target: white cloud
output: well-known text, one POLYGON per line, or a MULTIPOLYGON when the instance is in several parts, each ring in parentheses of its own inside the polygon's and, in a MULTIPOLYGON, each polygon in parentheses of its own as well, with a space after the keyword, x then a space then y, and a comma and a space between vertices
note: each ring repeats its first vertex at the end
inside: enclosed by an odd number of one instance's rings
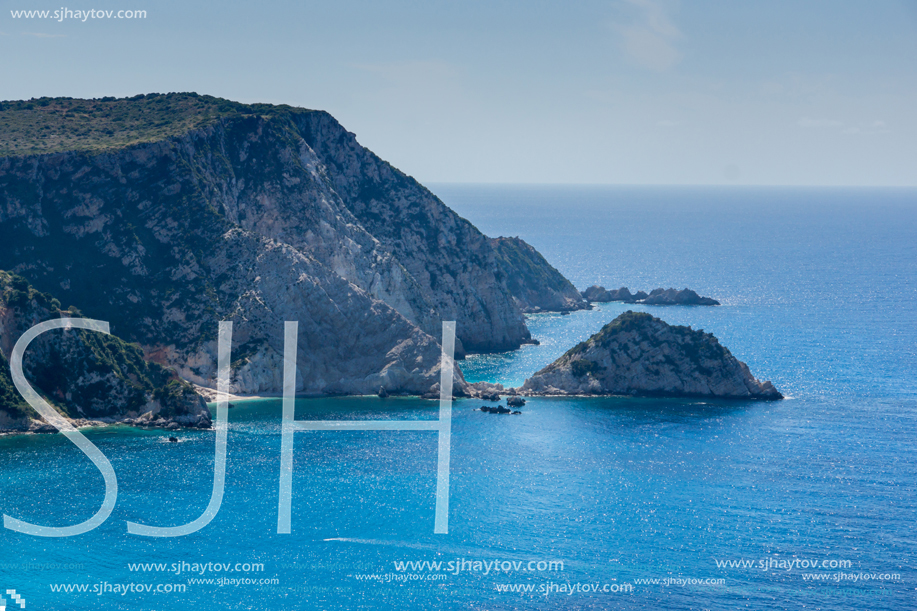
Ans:
POLYGON ((632 23, 615 25, 623 51, 634 62, 641 67, 660 72, 666 71, 679 63, 683 56, 674 43, 681 38, 682 34, 672 22, 660 4, 652 0, 626 0, 640 10, 640 18, 632 23))
POLYGON ((66 35, 60 34, 35 33, 29 32, 23 32, 22 35, 35 37, 42 38, 53 38, 66 37, 66 35))

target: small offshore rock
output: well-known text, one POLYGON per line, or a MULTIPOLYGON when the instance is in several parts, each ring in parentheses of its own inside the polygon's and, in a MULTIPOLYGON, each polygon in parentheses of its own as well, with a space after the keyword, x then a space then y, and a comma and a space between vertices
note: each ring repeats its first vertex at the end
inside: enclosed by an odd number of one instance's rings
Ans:
POLYGON ((607 324, 596 334, 570 350, 554 362, 529 378, 522 387, 522 393, 536 395, 638 395, 682 397, 695 396, 741 399, 782 399, 783 395, 769 381, 761 382, 752 375, 747 365, 737 359, 711 334, 683 326, 673 326, 644 312, 628 311, 607 324))
POLYGON ((649 305, 694 305, 713 306, 720 305, 720 301, 707 297, 701 297, 694 291, 686 288, 680 291, 673 288, 665 289, 659 288, 654 290, 648 295, 642 298, 642 303, 649 305))
POLYGON ((168 441, 173 443, 178 442, 178 439, 176 437, 172 436, 171 435, 168 439, 168 441))
POLYGON ((510 407, 520 407, 525 405, 525 399, 519 396, 510 396, 507 400, 507 405, 510 407))
POLYGON ((648 294, 642 290, 632 295, 627 286, 616 290, 606 290, 603 286, 593 285, 581 293, 585 300, 598 303, 609 302, 642 303, 646 305, 696 305, 713 306, 721 304, 716 300, 708 297, 701 297, 695 291, 686 288, 681 290, 657 288, 648 294))

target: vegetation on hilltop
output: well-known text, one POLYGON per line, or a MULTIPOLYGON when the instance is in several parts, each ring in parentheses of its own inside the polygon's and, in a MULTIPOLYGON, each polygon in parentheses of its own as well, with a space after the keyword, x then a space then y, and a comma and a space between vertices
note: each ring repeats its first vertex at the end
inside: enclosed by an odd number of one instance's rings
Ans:
POLYGON ((25 101, 0 101, 0 156, 46 154, 78 150, 99 152, 141 143, 157 141, 202 127, 220 118, 257 115, 266 116, 284 112, 309 112, 284 105, 256 104, 249 105, 210 96, 193 93, 153 93, 125 98, 106 97, 93 99, 57 98, 44 97, 25 101))

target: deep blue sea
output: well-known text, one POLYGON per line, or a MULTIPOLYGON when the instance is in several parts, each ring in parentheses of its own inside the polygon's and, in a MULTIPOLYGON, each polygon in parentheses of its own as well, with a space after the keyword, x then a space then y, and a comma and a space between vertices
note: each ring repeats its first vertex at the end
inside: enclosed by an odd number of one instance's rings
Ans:
MULTIPOLYGON (((280 399, 240 402, 231 410, 226 497, 215 521, 194 535, 169 540, 128 535, 125 520, 170 526, 195 520, 207 505, 213 477, 214 433, 182 430, 177 444, 167 442, 168 433, 119 427, 87 431, 87 436, 109 457, 119 477, 119 501, 110 519, 91 533, 66 539, 42 539, 0 529, 0 593, 15 610, 9 589, 26 599, 26 609, 229 610, 469 609, 483 611, 553 609, 704 609, 917 610, 917 190, 859 189, 577 187, 435 185, 434 193, 489 235, 521 236, 581 289, 593 284, 637 290, 685 286, 722 301, 721 307, 647 307, 610 304, 569 315, 531 315, 528 326, 541 344, 506 354, 471 357, 461 364, 466 378, 515 385, 630 307, 713 333, 761 379, 770 379, 788 399, 772 403, 628 398, 531 398, 519 417, 474 412, 480 401, 456 400, 453 413, 449 534, 434 534, 437 440, 430 431, 301 432, 295 435, 292 534, 276 535, 280 446, 280 399)), ((0 513, 40 524, 67 525, 94 514, 104 496, 101 474, 70 442, 55 435, 0 438, 0 513)), ((297 419, 435 419, 437 403, 418 399, 361 397, 297 401, 297 419)))

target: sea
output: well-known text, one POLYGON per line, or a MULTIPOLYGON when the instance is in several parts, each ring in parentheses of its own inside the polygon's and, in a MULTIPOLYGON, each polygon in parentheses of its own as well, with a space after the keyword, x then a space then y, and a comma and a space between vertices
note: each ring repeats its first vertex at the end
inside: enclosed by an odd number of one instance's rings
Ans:
MULTIPOLYGON (((277 534, 281 437, 279 398, 236 402, 230 411, 225 495, 217 517, 196 533, 171 539, 129 535, 126 521, 172 527, 200 517, 212 493, 215 433, 142 430, 119 426, 84 431, 112 463, 118 478, 118 501, 108 521, 86 535, 42 539, 0 528, 0 609, 57 610, 536 610, 547 609, 724 610, 917 610, 917 189, 482 185, 432 185, 440 199, 489 236, 521 236, 581 290, 593 284, 642 290, 688 287, 722 302, 720 307, 641 306, 612 303, 569 314, 529 315, 528 326, 540 344, 504 354, 470 356, 460 364, 466 379, 516 385, 626 310, 644 310, 668 322, 711 332, 760 379, 771 380, 787 398, 775 402, 638 398, 531 398, 517 416, 482 413, 479 400, 457 399, 452 408, 447 533, 434 533, 439 436, 432 431, 307 431, 294 434, 291 533, 277 534)), ((62 435, 0 437, 0 513, 29 522, 63 526, 87 519, 101 506, 105 488, 99 470, 62 435)), ((437 419, 439 403, 415 398, 342 397, 296 400, 296 419, 437 419)))

